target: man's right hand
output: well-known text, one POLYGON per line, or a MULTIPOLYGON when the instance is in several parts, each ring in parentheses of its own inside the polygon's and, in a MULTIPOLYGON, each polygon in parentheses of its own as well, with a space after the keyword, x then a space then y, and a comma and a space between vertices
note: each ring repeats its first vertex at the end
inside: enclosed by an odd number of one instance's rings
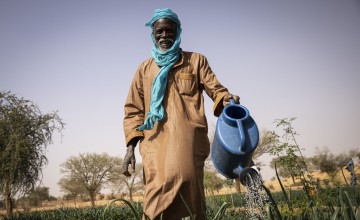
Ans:
POLYGON ((135 167, 136 161, 134 151, 134 149, 137 143, 137 140, 134 144, 134 141, 128 144, 127 149, 126 156, 125 154, 123 165, 123 174, 128 177, 131 176, 130 172, 128 170, 128 166, 131 165, 132 171, 133 172, 135 172, 135 167))

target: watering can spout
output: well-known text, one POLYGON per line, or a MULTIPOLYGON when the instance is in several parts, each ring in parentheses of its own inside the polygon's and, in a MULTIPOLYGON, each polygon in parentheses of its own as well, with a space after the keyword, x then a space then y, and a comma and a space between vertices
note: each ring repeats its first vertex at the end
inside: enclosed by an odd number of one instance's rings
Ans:
POLYGON ((261 186, 262 182, 262 179, 258 169, 256 166, 251 166, 253 167, 247 167, 243 169, 240 173, 239 177, 240 183, 249 188, 257 189, 261 186))

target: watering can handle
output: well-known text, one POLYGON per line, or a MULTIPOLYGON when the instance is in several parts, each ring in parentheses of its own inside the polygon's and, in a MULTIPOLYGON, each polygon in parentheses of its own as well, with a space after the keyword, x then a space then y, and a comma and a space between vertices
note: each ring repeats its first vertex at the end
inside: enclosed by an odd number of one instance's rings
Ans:
POLYGON ((241 154, 243 152, 243 148, 245 144, 245 135, 243 127, 242 122, 239 118, 237 121, 238 128, 239 130, 240 140, 241 146, 239 146, 239 150, 241 154))
MULTIPOLYGON (((236 119, 237 125, 239 132, 240 141, 241 145, 239 147, 239 151, 240 153, 244 153, 243 150, 245 143, 245 135, 241 119, 237 119, 237 121, 236 119)), ((235 100, 231 98, 232 99, 229 99, 231 105, 236 105, 235 100)))

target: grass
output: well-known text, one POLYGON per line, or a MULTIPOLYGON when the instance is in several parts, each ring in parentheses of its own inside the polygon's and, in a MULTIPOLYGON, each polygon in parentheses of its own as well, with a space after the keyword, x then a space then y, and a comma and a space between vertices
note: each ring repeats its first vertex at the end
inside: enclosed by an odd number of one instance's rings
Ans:
MULTIPOLYGON (((288 202, 284 197, 283 192, 272 193, 266 188, 270 196, 270 201, 266 206, 266 219, 300 220, 306 219, 356 220, 360 220, 360 202, 359 189, 345 186, 331 189, 324 189, 309 200, 304 190, 300 190, 292 191, 288 202), (289 208, 288 203, 291 202, 292 212, 289 208)), ((0 216, 0 219, 9 220, 90 220, 110 220, 114 219, 119 220, 140 220, 143 212, 141 203, 133 203, 123 199, 117 199, 112 201, 109 205, 93 208, 62 208, 46 211, 22 212, 16 213, 10 217, 0 216)), ((242 208, 247 206, 243 194, 211 196, 207 198, 207 218, 210 220, 229 220, 248 219, 246 211, 242 208)), ((188 220, 196 220, 196 217, 189 217, 188 220)))
MULTIPOLYGON (((318 187, 315 194, 309 196, 306 190, 296 189, 298 190, 285 190, 284 186, 282 191, 272 193, 267 187, 263 186, 263 188, 269 197, 269 201, 264 208, 264 219, 296 220, 309 219, 320 220, 324 219, 337 220, 360 220, 360 191, 358 187, 351 187, 345 184, 337 187, 332 188, 318 187)), ((106 206, 101 206, 94 208, 62 208, 44 211, 18 212, 10 217, 0 215, 0 219, 7 220, 84 220, 110 220, 114 219, 119 220, 141 220, 143 213, 143 208, 141 203, 128 201, 123 199, 116 199, 106 206)), ((212 196, 207 196, 207 219, 212 220, 230 220, 249 219, 248 210, 246 210, 247 205, 244 193, 229 194, 212 196)), ((191 215, 185 220, 196 220, 196 216, 191 215)), ((280 178, 278 180, 282 185, 280 178)))
MULTIPOLYGON (((303 190, 293 191, 286 192, 276 171, 276 175, 282 190, 282 195, 279 194, 277 199, 274 199, 273 196, 268 189, 264 186, 265 190, 269 196, 271 201, 266 210, 268 219, 315 219, 350 220, 360 220, 360 191, 358 186, 352 187, 347 184, 344 186, 339 185, 337 188, 324 188, 317 184, 311 183, 310 181, 306 181, 304 176, 302 183, 303 183, 303 190)), ((346 183, 345 175, 344 179, 346 183)))

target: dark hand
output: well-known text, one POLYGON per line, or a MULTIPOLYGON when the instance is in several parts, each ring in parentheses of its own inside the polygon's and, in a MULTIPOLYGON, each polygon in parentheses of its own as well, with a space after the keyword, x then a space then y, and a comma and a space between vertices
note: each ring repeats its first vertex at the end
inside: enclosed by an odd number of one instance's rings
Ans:
POLYGON ((130 172, 128 170, 128 166, 131 165, 132 171, 133 172, 135 172, 135 165, 136 161, 134 151, 134 147, 135 149, 136 144, 129 143, 128 147, 127 145, 127 150, 126 154, 124 158, 123 167, 123 174, 128 177, 131 176, 130 172))
POLYGON ((230 104, 230 99, 234 99, 234 100, 236 104, 240 104, 240 97, 236 95, 230 94, 231 93, 227 94, 228 95, 224 96, 223 101, 223 105, 224 107, 230 104))

